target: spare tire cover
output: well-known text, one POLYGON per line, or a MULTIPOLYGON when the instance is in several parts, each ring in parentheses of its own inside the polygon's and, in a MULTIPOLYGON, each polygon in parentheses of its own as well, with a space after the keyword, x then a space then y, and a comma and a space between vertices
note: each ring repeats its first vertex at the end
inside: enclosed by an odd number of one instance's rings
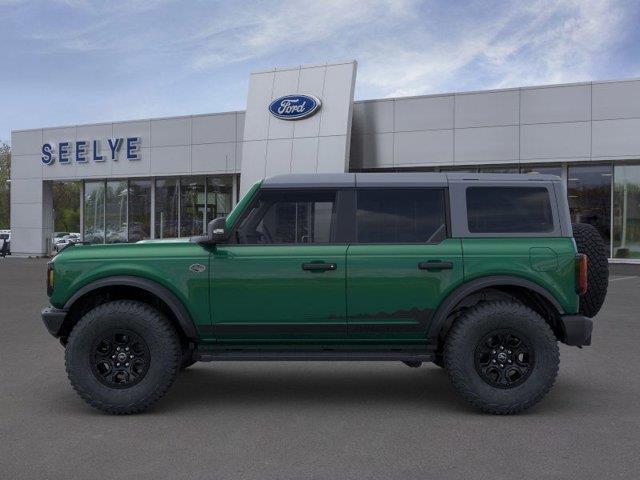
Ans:
POLYGON ((604 241, 594 226, 589 224, 579 223, 573 225, 573 234, 576 244, 578 252, 582 254, 586 254, 588 258, 588 273, 587 292, 580 296, 579 309, 580 313, 588 317, 593 317, 599 312, 604 302, 607 293, 609 270, 607 249, 604 241))

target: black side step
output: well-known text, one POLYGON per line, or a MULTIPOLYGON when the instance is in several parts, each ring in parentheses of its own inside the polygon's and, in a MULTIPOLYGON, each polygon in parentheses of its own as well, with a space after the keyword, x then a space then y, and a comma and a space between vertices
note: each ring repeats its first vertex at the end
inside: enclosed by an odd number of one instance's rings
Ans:
POLYGON ((236 350, 231 349, 212 352, 194 352, 194 359, 205 362, 216 361, 407 361, 428 362, 433 361, 433 354, 424 350, 417 351, 413 350, 403 351, 358 351, 336 350, 308 350, 282 351, 236 350))

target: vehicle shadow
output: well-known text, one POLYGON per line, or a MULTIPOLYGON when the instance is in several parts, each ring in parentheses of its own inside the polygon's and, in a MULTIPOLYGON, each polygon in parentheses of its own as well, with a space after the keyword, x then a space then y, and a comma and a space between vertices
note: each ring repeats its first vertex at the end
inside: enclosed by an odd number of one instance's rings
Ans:
POLYGON ((429 365, 414 369, 401 365, 376 368, 375 362, 367 365, 345 362, 327 367, 327 362, 272 364, 268 362, 242 362, 242 364, 198 364, 181 373, 168 394, 154 409, 157 413, 203 405, 220 407, 241 405, 250 407, 256 405, 264 407, 275 404, 283 408, 288 404, 305 405, 309 407, 335 405, 343 406, 370 404, 383 405, 387 403, 396 405, 400 402, 407 406, 416 406, 422 408, 427 405, 463 412, 471 411, 451 386, 445 373, 442 369, 429 365))

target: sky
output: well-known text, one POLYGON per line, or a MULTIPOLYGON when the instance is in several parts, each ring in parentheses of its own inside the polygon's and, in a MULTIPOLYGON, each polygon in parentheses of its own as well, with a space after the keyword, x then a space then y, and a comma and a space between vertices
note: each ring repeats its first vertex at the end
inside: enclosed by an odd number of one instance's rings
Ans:
POLYGON ((245 108, 249 74, 257 70, 356 58, 358 63, 355 99, 391 97, 582 81, 640 77, 640 0, 496 1, 414 0, 217 1, 159 0, 101 1, 67 0, 0 0, 0 139, 9 143, 11 130, 86 123, 241 110, 245 108))

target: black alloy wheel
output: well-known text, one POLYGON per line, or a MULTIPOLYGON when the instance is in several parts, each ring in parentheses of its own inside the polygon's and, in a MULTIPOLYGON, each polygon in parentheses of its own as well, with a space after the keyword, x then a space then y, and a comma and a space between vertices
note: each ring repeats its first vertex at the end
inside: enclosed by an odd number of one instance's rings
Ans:
POLYGON ((100 382, 111 388, 129 388, 141 381, 145 376, 149 368, 151 358, 148 346, 140 336, 129 330, 114 330, 109 332, 95 343, 92 356, 92 365, 93 373, 100 382))
POLYGON ((493 331, 482 338, 475 350, 475 364, 476 370, 482 379, 490 385, 499 388, 512 388, 521 384, 527 379, 534 367, 534 352, 529 342, 523 334, 512 330, 503 329, 493 331))

